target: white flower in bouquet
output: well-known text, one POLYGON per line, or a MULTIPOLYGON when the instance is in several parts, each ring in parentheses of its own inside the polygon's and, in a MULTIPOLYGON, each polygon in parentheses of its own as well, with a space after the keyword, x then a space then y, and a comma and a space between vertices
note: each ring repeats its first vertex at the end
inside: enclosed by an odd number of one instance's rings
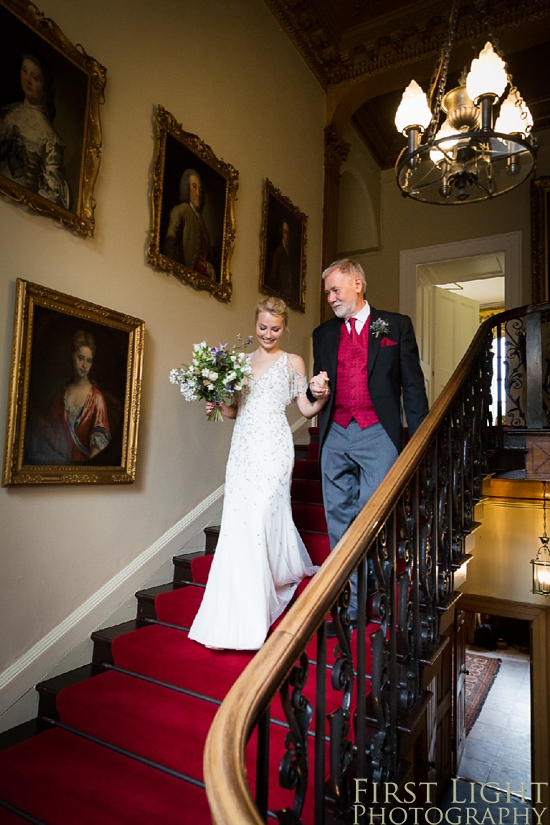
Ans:
MULTIPOLYGON (((190 364, 184 365, 179 369, 172 369, 169 378, 171 383, 179 385, 180 391, 185 399, 191 401, 200 399, 218 404, 231 399, 248 384, 248 377, 252 372, 246 352, 240 350, 240 343, 228 349, 228 344, 220 344, 216 347, 209 347, 204 341, 193 345, 193 358, 190 364)), ((219 421, 223 419, 217 407, 206 417, 210 420, 219 421)), ((243 350, 253 342, 250 336, 242 346, 243 350)), ((241 340, 240 334, 236 339, 241 340)))

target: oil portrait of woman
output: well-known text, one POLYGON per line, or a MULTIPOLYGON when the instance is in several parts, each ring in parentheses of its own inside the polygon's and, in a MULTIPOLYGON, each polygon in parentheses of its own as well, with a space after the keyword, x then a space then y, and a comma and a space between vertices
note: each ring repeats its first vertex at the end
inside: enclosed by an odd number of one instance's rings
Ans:
POLYGON ((104 450, 112 440, 106 399, 91 377, 96 349, 95 337, 88 331, 79 330, 73 336, 70 349, 71 377, 54 395, 48 407, 35 415, 27 428, 25 463, 45 465, 57 464, 66 465, 86 463, 104 450))
POLYGON ((129 337, 127 331, 86 319, 80 319, 48 307, 34 304, 26 411, 23 429, 23 466, 120 466, 122 459, 127 379, 129 337))
POLYGON ((70 208, 70 194, 64 166, 65 144, 53 126, 56 111, 55 102, 55 89, 53 75, 45 62, 35 54, 25 53, 21 56, 20 81, 24 100, 3 106, 0 112, 0 174, 25 188, 66 209, 70 208))

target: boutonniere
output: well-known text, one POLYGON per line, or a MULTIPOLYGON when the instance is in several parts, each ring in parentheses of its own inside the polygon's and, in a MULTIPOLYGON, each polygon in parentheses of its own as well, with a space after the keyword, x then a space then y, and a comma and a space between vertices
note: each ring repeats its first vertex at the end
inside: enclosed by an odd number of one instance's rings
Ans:
POLYGON ((376 339, 381 335, 389 335, 390 323, 378 317, 378 319, 372 322, 370 326, 370 330, 374 335, 376 339))

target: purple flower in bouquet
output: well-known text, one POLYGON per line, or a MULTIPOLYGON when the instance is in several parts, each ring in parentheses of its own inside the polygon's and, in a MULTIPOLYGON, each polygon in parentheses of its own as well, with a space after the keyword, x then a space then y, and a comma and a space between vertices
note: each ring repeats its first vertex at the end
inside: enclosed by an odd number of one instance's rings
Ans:
MULTIPOLYGON (((247 385, 251 370, 249 360, 244 350, 253 341, 250 336, 244 345, 235 345, 228 349, 228 344, 221 344, 217 347, 209 347, 205 341, 193 345, 193 357, 192 362, 170 372, 170 382, 180 386, 180 391, 186 400, 203 400, 219 404, 232 398, 247 385)), ((224 419, 216 406, 212 413, 207 415, 208 420, 220 421, 224 419)), ((240 342, 241 337, 239 334, 236 339, 240 342)))

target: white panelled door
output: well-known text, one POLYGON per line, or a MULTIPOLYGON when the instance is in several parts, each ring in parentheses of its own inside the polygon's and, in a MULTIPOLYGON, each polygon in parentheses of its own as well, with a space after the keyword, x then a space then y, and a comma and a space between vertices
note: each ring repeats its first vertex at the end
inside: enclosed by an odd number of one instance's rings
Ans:
POLYGON ((430 405, 437 398, 462 358, 479 327, 479 303, 471 299, 442 288, 436 286, 433 291, 433 344, 430 348, 432 355, 432 366, 433 374, 432 379, 430 405))

